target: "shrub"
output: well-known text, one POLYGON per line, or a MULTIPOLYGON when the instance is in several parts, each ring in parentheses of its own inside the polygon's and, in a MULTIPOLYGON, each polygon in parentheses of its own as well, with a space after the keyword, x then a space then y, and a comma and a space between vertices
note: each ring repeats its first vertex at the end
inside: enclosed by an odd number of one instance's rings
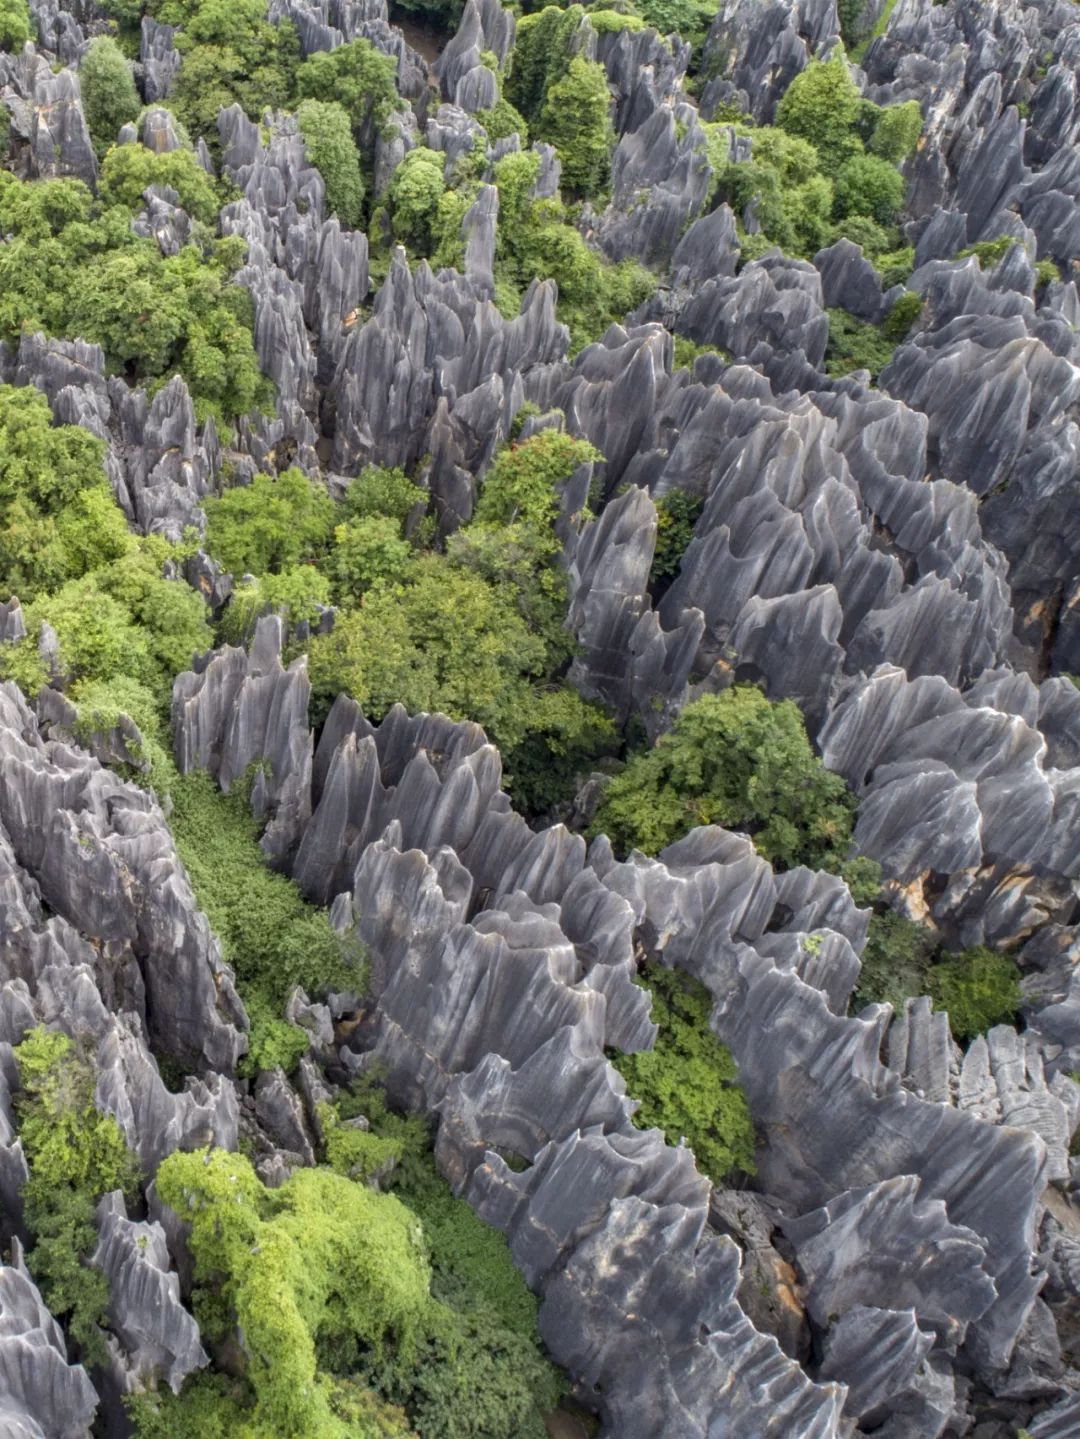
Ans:
POLYGON ((348 519, 359 519, 377 515, 392 517, 403 523, 420 503, 427 504, 428 492, 409 480, 402 469, 368 465, 348 486, 342 500, 342 507, 348 519))
POLYGON ((308 56, 299 67, 296 76, 296 90, 301 99, 339 104, 344 108, 355 130, 359 132, 370 122, 382 127, 400 104, 396 84, 397 63, 394 57, 383 54, 365 39, 357 38, 330 51, 318 51, 308 56))
POLYGON ((636 848, 654 854, 698 825, 719 824, 748 833, 761 854, 780 867, 805 864, 838 872, 848 859, 856 801, 841 777, 826 770, 811 748, 798 708, 790 700, 772 704, 756 687, 738 685, 717 695, 708 695, 686 707, 673 726, 653 748, 634 755, 606 791, 592 828, 592 834, 607 833, 621 853, 636 848))
POLYGON ((401 521, 384 515, 373 515, 336 526, 334 533, 334 544, 326 563, 333 581, 335 601, 339 604, 354 603, 367 591, 375 587, 404 579, 412 556, 411 546, 401 535, 401 521))
POLYGON ((173 1153, 161 1164, 156 1183, 161 1199, 190 1225, 196 1280, 203 1287, 195 1305, 210 1338, 224 1339, 233 1326, 246 1358, 246 1377, 253 1392, 251 1430, 288 1439, 344 1439, 353 1430, 334 1416, 332 1381, 318 1371, 316 1342, 342 1334, 356 1337, 380 1357, 392 1346, 401 1363, 408 1364, 432 1323, 429 1272, 416 1219, 394 1196, 377 1194, 326 1169, 296 1171, 278 1190, 266 1191, 244 1157, 206 1149, 189 1154, 173 1153))
POLYGON ((352 137, 350 117, 341 104, 308 99, 302 102, 297 111, 297 117, 309 160, 319 171, 325 184, 327 205, 346 228, 359 228, 363 219, 364 189, 357 150, 352 137))
POLYGON ((387 191, 387 196, 395 238, 419 255, 429 255, 433 249, 439 204, 446 188, 443 175, 444 165, 443 155, 421 146, 409 152, 395 171, 387 191))
POLYGON ((206 545, 209 552, 233 575, 248 573, 258 576, 296 566, 320 554, 328 543, 335 517, 335 507, 324 487, 295 468, 278 476, 256 475, 250 485, 233 487, 218 497, 207 498, 204 507, 207 518, 206 545))
POLYGON ((213 180, 203 169, 192 151, 180 148, 159 155, 139 144, 113 147, 106 156, 101 169, 99 181, 99 197, 105 205, 122 205, 134 212, 144 207, 143 192, 151 186, 169 186, 178 193, 180 206, 194 218, 206 224, 214 224, 218 214, 218 198, 213 180))
POLYGON ((873 381, 888 363, 895 349, 896 341, 886 336, 882 327, 860 320, 843 310, 831 309, 827 311, 829 321, 829 337, 826 350, 826 371, 830 376, 839 377, 858 369, 868 370, 873 381))
POLYGON ((20 1120, 19 1135, 30 1173, 23 1191, 26 1223, 36 1241, 28 1255, 29 1266, 53 1315, 64 1321, 83 1358, 89 1363, 103 1363, 105 1352, 101 1330, 108 1293, 105 1276, 87 1264, 96 1243, 95 1208, 100 1197, 114 1189, 131 1190, 136 1184, 136 1169, 116 1119, 97 1111, 94 1101, 96 1074, 92 1058, 64 1034, 41 1027, 30 1031, 14 1051, 21 1086, 14 1103, 20 1120))
POLYGON ((643 981, 653 995, 652 1019, 660 1028, 653 1050, 613 1056, 613 1061, 626 1081, 628 1095, 640 1102, 633 1121, 640 1128, 661 1127, 673 1145, 685 1140, 693 1150, 699 1169, 719 1185, 734 1171, 754 1173, 754 1128, 744 1095, 737 1083, 737 1068, 729 1051, 717 1040, 708 1023, 713 1000, 704 986, 685 974, 653 965, 643 971, 643 981))
POLYGON ((922 116, 918 101, 913 101, 881 107, 878 112, 868 147, 872 153, 893 164, 899 164, 914 151, 922 129, 922 116))
POLYGON ((562 178, 571 191, 594 197, 608 183, 613 134, 609 113, 611 100, 604 66, 576 55, 571 61, 567 73, 548 88, 537 128, 539 136, 557 148, 562 165, 562 178))
POLYGON ((30 13, 26 0, 0 0, 0 48, 18 53, 32 36, 32 26, 30 13))
POLYGON ((997 1024, 1013 1022, 1021 1001, 1020 976, 1014 960, 983 947, 977 947, 960 954, 948 955, 928 970, 927 985, 936 1009, 947 1010, 952 1033, 959 1042, 967 1041, 997 1024))
POLYGON ((895 167, 885 160, 875 155, 854 155, 839 168, 834 181, 834 207, 838 218, 848 215, 866 215, 882 225, 892 224, 903 202, 905 190, 903 177, 895 167))
POLYGON ((276 574, 266 574, 240 583, 233 591, 221 620, 221 634, 231 644, 247 644, 253 635, 258 618, 271 612, 282 615, 288 631, 302 624, 314 625, 330 602, 331 588, 329 579, 312 564, 289 566, 276 574))
POLYGON ((106 36, 93 39, 79 62, 79 77, 83 110, 99 159, 116 140, 119 129, 125 124, 138 119, 142 104, 134 83, 131 65, 114 40, 106 36))
POLYGON ((676 488, 657 501, 657 540, 649 581, 654 584, 674 578, 678 573, 684 553, 693 536, 695 526, 703 508, 703 499, 676 488))
POLYGON ((901 1012, 906 999, 926 992, 926 974, 938 944, 934 933, 892 911, 872 915, 854 999, 859 1006, 871 1003, 890 1003, 897 1012, 901 1012))
POLYGON ((861 148, 855 129, 860 117, 861 98, 842 51, 827 61, 813 61, 793 80, 777 106, 775 121, 777 127, 810 143, 817 150, 825 173, 834 173, 861 148))

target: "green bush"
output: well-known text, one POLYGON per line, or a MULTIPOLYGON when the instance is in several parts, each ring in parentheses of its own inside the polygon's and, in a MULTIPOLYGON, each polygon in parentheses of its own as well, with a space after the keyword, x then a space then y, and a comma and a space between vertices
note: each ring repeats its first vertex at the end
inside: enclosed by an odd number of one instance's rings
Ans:
POLYGON ((896 300, 881 324, 881 331, 885 339, 898 343, 905 338, 920 318, 923 306, 922 296, 909 290, 896 300))
POLYGON ((276 1439, 346 1439, 357 1432, 334 1415, 333 1380, 319 1371, 316 1344, 341 1334, 356 1337, 378 1357, 391 1351, 407 1366, 433 1323, 429 1271, 416 1218, 394 1196, 377 1194, 326 1169, 298 1170, 278 1190, 264 1190, 246 1158, 206 1149, 191 1154, 173 1153, 162 1163, 156 1179, 159 1197, 190 1225, 197 1283, 196 1311, 210 1340, 227 1338, 233 1328, 247 1362, 245 1375, 253 1394, 249 1432, 272 1433, 276 1439))
POLYGON ((434 247, 440 201, 446 189, 444 178, 444 160, 442 155, 423 146, 419 146, 408 153, 395 171, 387 191, 387 197, 395 238, 419 255, 429 255, 434 247))
POLYGON ((611 102, 606 73, 602 65, 576 56, 571 60, 567 73, 548 88, 537 126, 537 135, 556 147, 562 164, 562 178, 570 190, 585 196, 595 196, 608 185, 610 170, 610 158, 614 137, 609 113, 611 102))
POLYGON ((654 747, 634 755, 606 791, 590 833, 607 833, 620 853, 636 848, 653 855, 698 825, 718 824, 748 833, 761 854, 781 868, 802 864, 840 872, 848 862, 856 801, 841 777, 826 770, 810 746, 799 710, 791 701, 772 703, 755 687, 737 685, 717 695, 708 695, 686 707, 673 726, 654 747))
POLYGON ((368 40, 357 38, 330 51, 318 51, 308 56, 296 72, 296 90, 301 99, 340 104, 344 108, 355 130, 360 133, 370 122, 383 127, 400 104, 396 86, 396 59, 379 52, 368 40))
POLYGON ((878 112, 868 147, 872 153, 893 164, 899 164, 914 151, 922 129, 922 114, 917 100, 883 107, 878 112))
POLYGON ((403 523, 420 503, 427 504, 428 492, 409 480, 402 469, 368 465, 348 486, 342 500, 342 506, 347 519, 360 519, 372 516, 389 516, 403 523))
POLYGON ((936 1009, 948 1011, 951 1031, 958 1041, 965 1042, 996 1025, 1013 1023, 1021 1002, 1020 975, 1015 962, 1008 957, 980 946, 960 954, 944 956, 941 962, 932 966, 927 973, 927 985, 936 1009))
POLYGON ((842 51, 827 61, 813 60, 792 82, 778 104, 775 119, 776 126, 792 135, 808 141, 818 153, 825 174, 835 174, 843 164, 862 148, 855 130, 861 115, 862 101, 842 51))
POLYGON ((261 995, 268 1016, 279 1019, 286 998, 297 983, 313 995, 334 987, 362 992, 367 978, 360 958, 330 926, 326 913, 307 904, 293 881, 268 869, 258 844, 258 826, 250 813, 245 795, 238 791, 222 796, 207 773, 196 771, 173 783, 170 825, 199 902, 221 942, 224 956, 233 967, 247 1003, 257 1004, 261 995))
POLYGON ((253 636, 258 618, 268 613, 279 613, 284 619, 288 630, 302 623, 315 624, 332 597, 330 581, 314 564, 289 566, 278 573, 264 574, 254 579, 239 583, 233 591, 221 620, 220 633, 226 641, 233 644, 247 644, 253 636))
POLYGON ((62 1033, 40 1027, 29 1032, 14 1051, 21 1087, 15 1098, 20 1138, 31 1174, 23 1190, 26 1223, 35 1241, 28 1254, 28 1264, 53 1315, 64 1322, 80 1356, 88 1363, 103 1363, 105 1351, 101 1328, 108 1299, 107 1281, 101 1272, 88 1266, 89 1256, 96 1246, 95 1207, 101 1196, 115 1189, 133 1190, 138 1173, 116 1120, 97 1111, 94 1101, 96 1074, 92 1057, 62 1033))
POLYGON ((613 1062, 625 1079, 628 1095, 640 1102, 633 1122, 640 1128, 661 1127, 673 1145, 685 1140, 693 1150, 699 1169, 718 1185, 733 1172, 754 1173, 754 1127, 744 1095, 737 1082, 737 1068, 729 1051, 715 1037, 708 1025, 713 1001, 705 987, 687 975, 652 964, 643 973, 643 982, 653 995, 652 1018, 660 1030, 653 1050, 613 1056, 613 1062))
POLYGON ((893 165, 876 155, 860 154, 846 161, 837 171, 834 182, 834 213, 839 218, 849 215, 866 215, 884 226, 891 225, 903 203, 905 188, 903 177, 893 165))
POLYGON ((854 1000, 857 1006, 873 1003, 890 1003, 897 1012, 902 1012, 905 999, 926 993, 927 973, 938 943, 933 932, 889 910, 881 914, 875 913, 871 919, 854 1000))
POLYGON ((380 585, 398 582, 405 578, 412 556, 412 549, 408 541, 401 537, 401 521, 384 515, 373 515, 339 525, 334 530, 334 544, 326 564, 332 577, 335 603, 341 604, 356 603, 364 593, 380 585))
POLYGON ((215 184, 190 150, 178 149, 158 154, 138 144, 113 147, 104 159, 100 173, 98 191, 101 202, 106 205, 122 205, 134 212, 144 208, 143 192, 151 186, 169 186, 177 192, 180 205, 195 219, 209 225, 216 222, 219 205, 215 184))
POLYGON ((884 328, 858 319, 842 310, 830 308, 827 312, 829 323, 829 336, 826 351, 826 372, 833 377, 840 377, 858 369, 869 370, 872 381, 888 363, 896 346, 896 341, 884 334, 884 328))
POLYGON ((93 39, 79 62, 80 88, 84 114, 99 158, 116 142, 118 131, 125 124, 137 119, 143 106, 135 86, 131 65, 115 41, 105 35, 93 39))
POLYGON ((363 219, 364 187, 360 169, 359 156, 353 140, 350 117, 341 104, 308 99, 302 102, 297 111, 297 117, 309 160, 319 170, 325 185, 328 210, 336 214, 345 228, 359 228, 363 219))
POLYGON ((19 53, 32 35, 32 24, 28 5, 25 0, 0 0, 0 48, 19 53))
POLYGON ((657 540, 649 581, 654 584, 672 579, 678 574, 683 555, 693 536, 695 526, 703 508, 703 500, 677 488, 657 500, 657 540))
POLYGON ((278 476, 256 475, 250 485, 234 487, 205 501, 207 551, 235 576, 247 573, 259 576, 293 567, 320 555, 327 545, 333 528, 336 508, 323 486, 296 469, 291 469, 278 476))

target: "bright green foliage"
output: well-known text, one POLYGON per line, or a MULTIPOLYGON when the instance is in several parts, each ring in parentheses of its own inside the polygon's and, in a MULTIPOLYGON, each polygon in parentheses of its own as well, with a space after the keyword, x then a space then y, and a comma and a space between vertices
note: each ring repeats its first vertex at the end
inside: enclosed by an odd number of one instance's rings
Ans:
POLYGON ((1020 976, 1015 962, 1006 956, 980 946, 959 954, 944 956, 943 960, 930 968, 927 975, 927 986, 936 1009, 948 1011, 951 1031, 958 1041, 967 1041, 997 1024, 1013 1022, 1021 1001, 1020 976))
POLYGON ((609 112, 611 100, 604 66, 575 55, 564 76, 549 87, 537 127, 538 136, 556 146, 562 165, 562 177, 569 189, 581 195, 594 196, 606 187, 609 178, 613 133, 609 112))
POLYGON ((0 0, 0 48, 19 53, 31 37, 32 29, 29 7, 25 0, 0 0))
POLYGON ((276 1191, 264 1190, 247 1159, 217 1150, 168 1156, 157 1175, 159 1197, 190 1225, 197 1280, 204 1288, 196 1303, 211 1338, 225 1336, 233 1315, 247 1363, 246 1377, 254 1392, 251 1432, 273 1434, 276 1439, 346 1439, 356 1432, 333 1414, 332 1381, 318 1371, 317 1341, 343 1334, 357 1338, 379 1357, 391 1347, 400 1362, 407 1365, 432 1324, 432 1304, 420 1225, 394 1196, 378 1194, 325 1169, 300 1170, 276 1191))
POLYGON ((922 128, 922 114, 917 100, 880 108, 868 145, 872 153, 893 164, 899 164, 914 151, 922 128))
MULTIPOLYGON (((138 1439, 254 1439, 251 1423, 252 1390, 243 1380, 233 1380, 221 1374, 201 1373, 190 1378, 178 1398, 166 1388, 153 1394, 138 1394, 126 1400, 138 1439)), ((345 1381, 322 1379, 333 1420, 345 1426, 350 1439, 418 1439, 402 1412, 383 1403, 372 1392, 345 1381)), ((306 1434, 304 1439, 329 1439, 325 1429, 306 1434)), ((343 1432, 336 1427, 328 1432, 334 1439, 343 1432)), ((266 1431, 260 1431, 256 1439, 262 1439, 266 1431)), ((279 1439, 275 1433, 266 1439, 279 1439)))
MULTIPOLYGON (((727 201, 740 217, 751 207, 757 221, 771 242, 795 254, 811 255, 829 241, 834 197, 832 183, 819 171, 817 153, 809 142, 771 126, 748 130, 752 143, 751 160, 741 163, 716 163, 717 197, 727 201)), ((728 141, 723 140, 725 156, 728 141)))
POLYGON ((856 1007, 869 1003, 889 1003, 898 1011, 902 1011, 905 999, 926 992, 926 976, 937 942, 933 932, 890 910, 872 916, 866 944, 864 948, 855 999, 856 1007))
POLYGON ((836 378, 858 369, 868 370, 873 380, 890 360, 897 342, 885 334, 882 327, 860 320, 841 309, 831 309, 827 311, 829 321, 829 338, 826 350, 826 372, 836 378))
POLYGON ((0 386, 0 572, 9 591, 27 603, 43 590, 61 584, 125 550, 129 542, 123 515, 113 500, 103 468, 105 444, 77 426, 53 426, 48 400, 35 387, 0 386))
POLYGON ((892 223, 903 202, 905 190, 904 179, 894 165, 874 154, 854 155, 839 168, 834 181, 834 208, 838 217, 857 214, 869 216, 883 226, 892 223))
POLYGON ((327 205, 346 228, 359 228, 363 218, 364 187, 360 169, 359 156, 353 140, 350 117, 341 104, 308 99, 298 107, 297 117, 309 160, 319 171, 325 184, 327 205))
POLYGON ((175 256, 163 257, 155 241, 132 234, 129 210, 120 204, 94 213, 91 193, 77 181, 23 182, 0 170, 0 229, 8 238, 0 248, 0 337, 15 344, 24 328, 101 343, 111 368, 155 389, 178 370, 191 388, 198 417, 232 418, 269 402, 272 391, 260 371, 252 342, 250 295, 229 280, 244 258, 246 246, 238 236, 215 242, 206 254, 189 244, 175 256))
POLYGON ((981 270, 987 270, 998 264, 1015 245, 1020 243, 1014 236, 1003 235, 994 239, 979 242, 958 251, 956 259, 964 259, 974 256, 978 259, 981 270))
POLYGON ((360 131, 370 122, 382 127, 400 104, 396 87, 396 59, 382 54, 365 39, 356 39, 331 51, 320 51, 309 55, 299 67, 296 78, 297 93, 301 98, 340 104, 346 111, 355 130, 360 131))
POLYGON ((484 128, 491 142, 516 134, 520 137, 523 149, 528 146, 530 137, 528 123, 509 101, 501 96, 490 110, 476 112, 475 118, 484 128))
POLYGON ((524 16, 518 21, 512 67, 506 85, 506 96, 534 129, 544 107, 549 89, 561 79, 569 69, 576 39, 585 13, 581 5, 575 4, 564 10, 551 4, 538 13, 524 16))
MULTIPOLYGON (((647 21, 639 14, 617 8, 596 8, 597 0, 593 0, 588 9, 588 20, 598 35, 628 31, 635 33, 646 28, 647 21)), ((663 28, 655 21, 650 21, 658 30, 663 28)))
MULTIPOLYGON (((219 203, 213 180, 203 169, 191 150, 178 149, 158 154, 139 144, 112 147, 103 163, 99 180, 99 197, 104 205, 121 205, 135 212, 144 207, 143 192, 151 186, 169 186, 177 192, 180 205, 195 219, 211 225, 216 221, 219 203)), ((94 45, 113 42, 94 41, 94 45)))
POLYGON ((1037 289, 1056 282, 1060 279, 1058 267, 1055 261, 1051 257, 1047 257, 1038 261, 1035 268, 1037 289))
POLYGON ((665 495, 657 503, 657 538, 650 578, 653 583, 673 579, 678 572, 685 551, 693 536, 695 526, 703 508, 702 498, 677 489, 665 495))
POLYGON ((279 1068, 290 1075, 309 1048, 310 1037, 303 1028, 279 1017, 279 1012, 260 990, 249 989, 245 996, 245 1006, 250 1020, 249 1047, 239 1066, 240 1077, 255 1078, 261 1071, 279 1068))
POLYGON ((342 1120, 336 1107, 327 1101, 318 1107, 318 1116, 323 1138, 326 1161, 335 1172, 358 1182, 366 1182, 383 1167, 400 1159, 403 1151, 403 1143, 399 1138, 379 1135, 342 1120))
POLYGON ((856 801, 841 777, 826 770, 810 746, 799 710, 790 700, 772 704, 757 688, 740 685, 691 703, 654 747, 632 757, 606 791, 591 832, 608 834, 621 852, 636 848, 654 854, 698 825, 717 824, 749 833, 760 853, 781 868, 802 864, 839 871, 848 857, 856 801))
POLYGON ((827 61, 813 61, 794 79, 777 106, 775 121, 777 127, 808 142, 817 150, 823 171, 833 174, 862 147, 854 131, 860 118, 861 97, 849 71, 843 51, 827 61))
POLYGON ((231 644, 246 644, 253 635, 258 618, 264 614, 277 613, 282 615, 289 630, 305 622, 311 625, 317 622, 322 611, 330 603, 331 589, 329 578, 312 564, 289 566, 276 574, 268 573, 241 583, 234 589, 221 621, 221 635, 231 644))
POLYGON ((523 443, 502 449, 484 481, 475 513, 476 523, 507 526, 518 524, 526 529, 534 546, 543 550, 547 558, 560 548, 552 530, 559 511, 561 485, 582 465, 603 460, 600 452, 586 441, 574 438, 561 431, 547 428, 523 443))
POLYGON ((119 128, 139 116, 142 104, 134 83, 131 65, 114 40, 106 36, 99 36, 92 41, 80 60, 79 75, 82 104, 87 123, 99 157, 116 141, 119 128))
POLYGON ((387 192, 395 237, 418 255, 429 255, 433 248, 440 203, 446 188, 443 176, 444 162, 442 155, 421 145, 409 152, 395 171, 387 192))
POLYGON ((324 487, 295 468, 278 476, 256 475, 249 486, 237 486, 204 503, 207 520, 206 543, 208 551, 233 575, 248 573, 259 576, 301 564, 321 552, 327 543, 334 524, 334 505, 324 487))
POLYGON ((361 609, 340 615, 331 634, 314 638, 309 656, 313 688, 328 700, 346 689, 373 719, 380 717, 397 701, 411 711, 439 710, 456 719, 476 719, 503 745, 513 746, 528 728, 529 678, 542 670, 544 643, 531 634, 512 601, 477 575, 456 567, 433 553, 416 560, 407 582, 369 592, 361 609))
POLYGON ((504 781, 516 808, 530 816, 546 814, 556 804, 572 795, 578 778, 598 756, 611 752, 615 745, 616 731, 611 719, 599 706, 584 700, 574 689, 564 684, 533 689, 529 699, 528 732, 520 741, 504 752, 504 781))
POLYGON ((652 1019, 660 1028, 653 1050, 613 1056, 613 1062, 626 1081, 628 1095, 641 1103, 633 1119, 638 1128, 660 1127, 674 1145, 685 1139, 692 1149, 699 1169, 719 1185, 733 1171, 754 1173, 754 1127, 744 1095, 738 1085, 736 1062, 708 1027, 712 1001, 705 987, 685 974, 653 965, 644 970, 643 982, 653 995, 652 1019))
MULTIPOLYGON (((683 38, 694 43, 703 38, 715 16, 716 11, 710 0, 640 0, 640 10, 646 24, 655 27, 661 35, 667 35, 676 32, 683 38)), ((590 18, 596 29, 597 14, 590 11, 590 18)), ((620 19, 629 20, 630 16, 619 16, 620 19)))
POLYGON ((31 694, 45 681, 36 647, 40 622, 47 621, 56 632, 65 685, 130 677, 155 693, 167 694, 176 671, 190 667, 193 655, 209 648, 212 642, 203 598, 181 581, 162 578, 160 549, 152 542, 137 542, 128 537, 129 547, 121 557, 37 599, 24 610, 28 638, 0 653, 0 663, 5 677, 13 678, 31 694))
POLYGON ((366 592, 374 587, 403 580, 412 557, 412 548, 407 540, 402 538, 400 521, 384 515, 373 515, 336 526, 334 533, 334 544, 327 561, 327 567, 332 578, 335 603, 341 604, 355 603, 366 592))
POLYGON ((298 983, 313 994, 332 987, 362 990, 364 982, 363 968, 332 929, 324 912, 307 905, 293 881, 267 868, 257 842, 257 827, 243 794, 221 795, 208 775, 200 771, 186 775, 172 787, 173 810, 170 822, 179 852, 192 881, 201 908, 205 911, 241 984, 265 994, 278 1015, 291 988, 298 983))
POLYGON ((21 1087, 15 1101, 20 1122, 19 1132, 31 1175, 23 1190, 26 1222, 36 1242, 28 1255, 29 1265, 53 1314, 64 1322, 84 1358, 93 1363, 105 1359, 100 1326, 109 1294, 104 1276, 86 1265, 97 1240, 93 1214, 98 1200, 108 1191, 133 1188, 138 1175, 116 1120, 99 1112, 93 1103, 96 1078, 92 1057, 62 1033, 41 1028, 30 1031, 14 1051, 21 1087))
POLYGON ((75 685, 71 695, 78 707, 78 718, 75 731, 76 737, 83 744, 94 734, 103 734, 115 728, 122 714, 126 714, 137 726, 142 737, 141 751, 132 757, 141 765, 131 774, 136 780, 147 779, 156 786, 167 788, 176 775, 167 727, 163 717, 164 697, 161 692, 156 693, 144 684, 126 675, 120 675, 108 680, 88 680, 75 685))
POLYGON ((267 20, 264 0, 158 0, 149 7, 159 21, 179 27, 174 43, 183 56, 182 68, 170 92, 170 102, 180 120, 194 136, 202 136, 216 152, 219 145, 216 122, 219 109, 238 102, 250 118, 260 118, 264 110, 283 108, 289 103, 300 49, 295 28, 289 21, 272 24, 267 20))
POLYGON ((341 502, 345 515, 350 519, 359 519, 377 515, 392 517, 403 523, 420 502, 426 504, 428 497, 427 491, 412 483, 401 469, 369 465, 349 485, 341 502))
POLYGON ((401 1160, 391 1179, 395 1192, 422 1221, 432 1269, 432 1294, 443 1306, 437 1327, 421 1345, 411 1371, 387 1362, 366 1368, 366 1378, 388 1397, 405 1407, 422 1435, 450 1439, 545 1439, 542 1415, 554 1407, 560 1392, 559 1376, 544 1356, 536 1335, 538 1304, 514 1266, 506 1240, 456 1197, 435 1169, 423 1123, 414 1116, 403 1118, 389 1111, 379 1086, 369 1081, 354 1085, 354 1094, 340 1103, 341 1114, 362 1113, 370 1119, 373 1134, 400 1146, 401 1160))
POLYGON ((501 282, 516 292, 524 289, 534 278, 553 277, 559 289, 559 316, 569 325, 575 347, 599 336, 613 320, 621 320, 627 312, 643 302, 656 286, 653 277, 633 260, 610 266, 588 246, 581 234, 565 221, 565 210, 558 200, 533 201, 528 194, 538 175, 539 158, 535 153, 506 155, 494 168, 500 199, 496 273, 501 282))

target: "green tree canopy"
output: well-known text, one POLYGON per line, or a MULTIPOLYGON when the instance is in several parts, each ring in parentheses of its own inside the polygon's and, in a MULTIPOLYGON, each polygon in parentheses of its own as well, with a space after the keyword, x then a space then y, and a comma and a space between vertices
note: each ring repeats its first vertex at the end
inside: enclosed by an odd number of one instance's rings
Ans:
POLYGON ((555 145, 561 161, 563 180, 570 190, 582 195, 595 196, 607 185, 610 173, 610 159, 614 138, 609 112, 611 100, 604 66, 576 55, 571 61, 567 73, 548 88, 536 131, 539 137, 555 145))
POLYGON ((99 178, 98 196, 104 205, 122 205, 135 212, 144 207, 143 192, 151 186, 169 186, 178 193, 180 205, 195 219, 207 224, 216 223, 219 201, 214 182, 202 167, 191 150, 181 148, 158 154, 138 143, 113 147, 104 159, 99 178))
POLYGON ((383 125, 400 103, 396 86, 396 62, 393 57, 384 55, 365 39, 356 39, 329 51, 318 51, 308 56, 297 70, 296 87, 300 98, 340 104, 348 114, 355 130, 360 131, 370 121, 383 125))
POLYGON ((257 576, 295 566, 322 552, 330 538, 335 518, 335 507, 324 487, 295 468, 278 476, 256 475, 249 486, 236 486, 205 502, 207 550, 236 577, 248 572, 257 576))
POLYGON ((608 834, 621 852, 636 848, 654 854, 697 825, 716 824, 748 832, 761 854, 782 868, 802 864, 838 871, 848 860, 856 801, 841 777, 826 770, 811 748, 798 707, 790 701, 772 703, 755 687, 740 685, 691 703, 654 747, 634 755, 607 788, 591 832, 608 834))
POLYGON ((302 101, 296 113, 309 160, 319 170, 325 185, 328 210, 337 215, 344 227, 357 229, 363 221, 364 186, 360 170, 359 156, 353 139, 350 117, 340 103, 310 99, 302 101))
POLYGON ((80 90, 85 117, 99 158, 115 142, 120 127, 137 119, 143 104, 135 87, 131 65, 114 40, 106 35, 93 39, 79 62, 80 90))
POLYGON ((613 1061, 626 1081, 628 1095, 640 1102, 633 1121, 640 1128, 662 1128, 671 1143, 689 1142, 700 1170, 720 1185, 732 1171, 754 1173, 755 1131, 743 1091, 738 1087, 736 1062, 708 1027, 712 1001, 706 988, 686 974, 653 965, 644 970, 642 982, 653 993, 652 1018, 660 1029, 653 1050, 613 1056, 613 1061))

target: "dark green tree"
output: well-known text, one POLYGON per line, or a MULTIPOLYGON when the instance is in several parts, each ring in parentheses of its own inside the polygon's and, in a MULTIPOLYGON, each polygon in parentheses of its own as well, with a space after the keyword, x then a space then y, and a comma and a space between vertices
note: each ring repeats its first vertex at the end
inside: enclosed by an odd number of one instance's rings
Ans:
POLYGON ((115 41, 105 35, 93 39, 79 62, 79 79, 84 113, 99 158, 115 143, 120 126, 137 119, 143 104, 135 87, 131 65, 115 41))
POLYGON ((297 116, 308 157, 321 174, 326 188, 327 207, 348 228, 359 228, 363 219, 364 187, 349 115, 340 103, 305 99, 297 109, 297 116))
POLYGON ((610 158, 614 137, 609 113, 611 100, 606 74, 603 65, 576 56, 571 60, 567 73, 548 88, 536 131, 539 137, 556 146, 562 166, 562 178, 568 189, 581 195, 594 196, 607 186, 610 176, 610 158))

